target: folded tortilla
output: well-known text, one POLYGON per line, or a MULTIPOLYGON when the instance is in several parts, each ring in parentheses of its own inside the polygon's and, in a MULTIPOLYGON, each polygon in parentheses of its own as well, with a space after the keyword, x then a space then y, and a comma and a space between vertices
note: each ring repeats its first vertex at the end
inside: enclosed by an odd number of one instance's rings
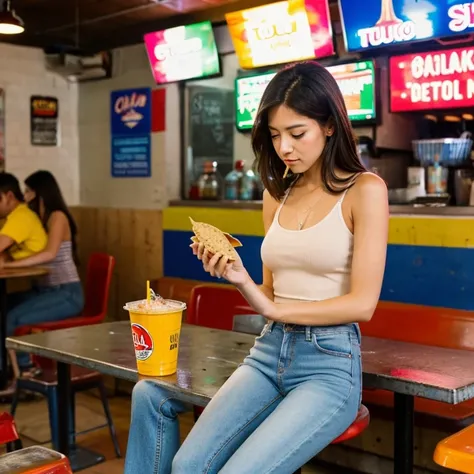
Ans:
POLYGON ((196 222, 191 218, 190 219, 192 225, 192 229, 195 235, 190 239, 194 242, 202 242, 208 251, 213 254, 220 253, 225 256, 230 260, 235 261, 237 257, 237 253, 234 247, 240 247, 243 245, 239 240, 227 233, 223 232, 218 228, 206 223, 196 222))

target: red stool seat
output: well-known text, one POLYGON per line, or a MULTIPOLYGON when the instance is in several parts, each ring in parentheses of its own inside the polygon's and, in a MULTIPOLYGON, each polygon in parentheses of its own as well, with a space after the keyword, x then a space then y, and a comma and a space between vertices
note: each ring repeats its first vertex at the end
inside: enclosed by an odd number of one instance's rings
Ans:
POLYGON ((0 456, 0 474, 73 474, 68 459, 63 455, 50 449, 40 446, 33 446, 0 456))
POLYGON ((11 443, 15 441, 19 440, 19 436, 16 427, 14 419, 11 415, 5 412, 0 414, 0 445, 11 443))
MULTIPOLYGON (((368 426, 370 422, 370 415, 369 411, 365 406, 361 404, 357 417, 351 425, 337 438, 333 440, 331 444, 337 444, 348 440, 354 438, 362 433, 368 426)), ((301 474, 301 469, 298 469, 294 474, 301 474)))
POLYGON ((337 444, 346 441, 355 437, 361 434, 368 426, 370 422, 370 415, 369 410, 365 406, 361 404, 358 414, 356 418, 352 424, 337 438, 333 440, 331 444, 337 444))

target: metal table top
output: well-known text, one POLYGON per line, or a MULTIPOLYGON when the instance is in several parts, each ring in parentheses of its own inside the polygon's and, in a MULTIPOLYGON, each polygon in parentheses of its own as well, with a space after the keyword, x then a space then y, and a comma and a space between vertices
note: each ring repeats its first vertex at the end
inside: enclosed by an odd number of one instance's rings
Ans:
MULTIPOLYGON (((474 397, 474 370, 473 355, 470 351, 454 350, 363 336, 362 349, 362 358, 364 377, 364 386, 383 389, 404 394, 419 396, 452 404, 456 404, 474 397)), ((18 337, 7 338, 7 348, 48 357, 55 360, 96 370, 102 373, 134 382, 142 378, 137 372, 129 322, 113 322, 97 325, 73 328, 18 337)), ((255 336, 236 332, 219 330, 183 324, 177 374, 156 378, 157 382, 180 395, 180 399, 204 406, 243 360, 253 343, 255 336)))

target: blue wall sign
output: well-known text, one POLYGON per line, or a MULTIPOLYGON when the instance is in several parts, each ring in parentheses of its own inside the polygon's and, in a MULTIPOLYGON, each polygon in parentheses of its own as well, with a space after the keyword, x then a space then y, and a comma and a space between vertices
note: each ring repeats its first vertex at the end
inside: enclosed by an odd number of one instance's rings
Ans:
POLYGON ((111 171, 113 177, 151 177, 151 88, 138 88, 111 92, 110 108, 111 126, 111 171))
POLYGON ((113 177, 151 177, 151 143, 150 134, 146 135, 122 136, 112 136, 111 151, 112 149, 112 168, 111 172, 113 177))
POLYGON ((401 43, 418 41, 464 34, 474 33, 474 2, 467 2, 460 0, 366 0, 362 9, 361 3, 354 0, 339 0, 347 51, 359 51, 401 43))

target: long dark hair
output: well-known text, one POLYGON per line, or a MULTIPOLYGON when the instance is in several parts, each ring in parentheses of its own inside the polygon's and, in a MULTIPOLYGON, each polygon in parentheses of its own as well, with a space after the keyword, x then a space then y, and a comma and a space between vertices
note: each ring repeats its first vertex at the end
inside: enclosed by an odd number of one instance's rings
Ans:
POLYGON ((340 193, 352 185, 357 174, 366 171, 358 156, 355 137, 350 122, 342 94, 334 78, 327 69, 312 60, 288 66, 277 73, 267 86, 263 94, 252 131, 252 146, 256 159, 256 167, 265 187, 274 199, 280 200, 294 179, 283 179, 285 165, 275 151, 268 126, 268 114, 271 108, 281 105, 285 105, 297 113, 317 121, 320 126, 332 126, 335 132, 327 140, 321 156, 321 170, 323 186, 331 193, 340 193), (336 174, 337 169, 349 174, 346 178, 336 174))
POLYGON ((78 263, 76 236, 77 234, 77 226, 66 204, 58 184, 55 178, 49 171, 39 170, 29 176, 25 179, 25 183, 36 195, 34 199, 28 205, 40 218, 47 232, 47 224, 52 213, 56 211, 62 212, 66 215, 70 229, 74 261, 78 263), (42 198, 44 209, 44 216, 40 212, 40 201, 42 198))

